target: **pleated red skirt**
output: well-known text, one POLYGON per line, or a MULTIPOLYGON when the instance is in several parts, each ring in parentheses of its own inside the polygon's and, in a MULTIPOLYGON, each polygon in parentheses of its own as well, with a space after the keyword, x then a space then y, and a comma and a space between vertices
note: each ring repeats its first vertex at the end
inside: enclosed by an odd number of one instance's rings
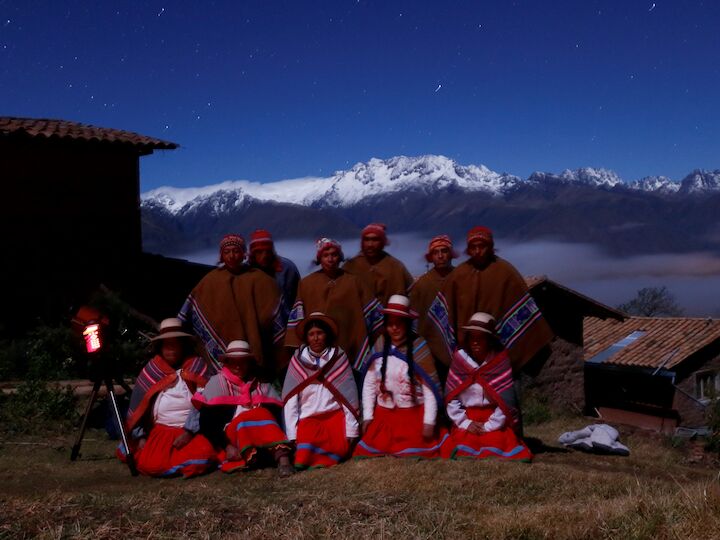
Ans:
POLYGON ((346 435, 345 424, 345 416, 343 410, 336 410, 302 419, 298 423, 294 464, 296 468, 301 469, 329 467, 337 464, 346 458, 350 448, 346 435))
POLYGON ((263 407, 256 407, 237 416, 225 429, 225 433, 229 441, 238 448, 240 456, 232 461, 225 459, 224 451, 219 454, 222 460, 220 468, 224 472, 232 472, 239 469, 245 469, 252 465, 259 449, 273 449, 278 446, 285 445, 290 449, 290 442, 273 415, 269 410, 263 407))
MULTIPOLYGON (((476 459, 495 458, 519 461, 532 461, 533 455, 523 441, 522 442, 508 426, 499 430, 478 434, 473 434, 466 430, 452 426, 450 457, 454 459, 463 458, 472 458, 476 459)), ((486 422, 494 410, 493 406, 487 407, 470 407, 465 410, 470 421, 486 422)))
MULTIPOLYGON (((217 454, 210 442, 203 435, 195 435, 187 445, 180 449, 173 448, 173 442, 178 436, 184 433, 185 429, 156 424, 151 430, 143 448, 134 453, 137 469, 141 474, 156 477, 167 477, 178 476, 191 477, 205 473, 216 467, 218 460, 217 454)), ((118 456, 124 462, 123 444, 118 450, 118 456)))
POLYGON ((407 408, 398 408, 390 409, 376 405, 373 419, 368 428, 356 447, 353 456, 362 458, 383 456, 433 458, 445 457, 445 445, 449 438, 447 430, 443 427, 437 429, 432 439, 428 440, 422 436, 423 424, 423 405, 407 408))

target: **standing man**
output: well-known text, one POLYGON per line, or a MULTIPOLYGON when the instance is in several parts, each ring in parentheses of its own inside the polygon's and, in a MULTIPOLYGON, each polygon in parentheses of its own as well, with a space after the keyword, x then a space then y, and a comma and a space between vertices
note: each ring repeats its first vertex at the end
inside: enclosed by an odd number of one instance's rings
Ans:
POLYGON ((192 327, 194 333, 201 339, 209 356, 217 368, 222 367, 220 357, 225 353, 230 342, 239 339, 249 342, 259 364, 268 375, 282 366, 275 365, 275 360, 281 349, 285 328, 280 315, 281 295, 276 281, 261 271, 250 267, 244 262, 246 253, 245 242, 242 236, 228 233, 220 242, 220 265, 208 273, 193 289, 181 309, 178 317, 192 327))
POLYGON ((287 317, 295 301, 300 277, 297 267, 291 260, 277 255, 271 234, 267 230, 257 229, 250 235, 250 253, 248 262, 251 267, 261 270, 276 281, 280 289, 283 299, 283 325, 287 324, 287 317))
POLYGON ((384 249, 389 243, 386 233, 385 224, 373 223, 366 226, 361 232, 361 252, 344 264, 343 269, 349 273, 354 274, 372 290, 376 298, 385 307, 389 297, 395 294, 405 295, 414 280, 402 262, 387 253, 384 249))
POLYGON ((523 278, 510 263, 496 256, 492 231, 486 227, 477 226, 471 229, 467 236, 467 253, 470 258, 454 269, 447 277, 429 310, 425 336, 435 356, 447 365, 457 343, 462 343, 464 338, 462 326, 476 312, 490 313, 497 321, 497 331, 500 341, 508 351, 513 369, 515 373, 547 346, 554 336, 530 293, 523 278))
POLYGON ((453 270, 452 260, 458 257, 458 253, 454 250, 452 241, 448 235, 438 235, 431 239, 425 258, 433 267, 417 279, 410 287, 409 296, 412 309, 419 315, 418 324, 419 335, 424 336, 427 332, 427 326, 430 322, 428 312, 433 301, 442 287, 447 277, 453 270))

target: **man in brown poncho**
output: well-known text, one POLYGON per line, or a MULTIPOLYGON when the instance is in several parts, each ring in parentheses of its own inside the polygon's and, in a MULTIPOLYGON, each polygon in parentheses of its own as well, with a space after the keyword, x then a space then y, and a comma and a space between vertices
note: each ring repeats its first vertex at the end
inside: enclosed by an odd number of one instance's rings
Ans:
POLYGON ((454 268, 452 264, 452 259, 457 258, 458 254, 454 249, 450 237, 446 235, 438 235, 431 239, 425 259, 434 266, 417 279, 410 287, 409 296, 412 309, 419 315, 418 324, 419 334, 423 336, 426 332, 426 326, 429 322, 427 315, 430 307, 445 281, 454 268))
POLYGON ((361 252, 344 264, 343 269, 349 273, 354 274, 372 290, 376 298, 384 307, 387 303, 387 299, 394 294, 406 295, 413 281, 412 277, 401 261, 387 253, 383 248, 390 243, 387 238, 385 224, 373 223, 366 226, 361 233, 361 252))
POLYGON ((429 310, 425 336, 435 356, 447 365, 457 343, 462 343, 464 338, 462 324, 477 312, 490 313, 497 321, 497 327, 500 340, 508 351, 513 369, 516 372, 549 344, 553 334, 528 290, 524 279, 510 263, 496 256, 492 232, 487 227, 475 227, 469 231, 467 238, 469 259, 458 266, 449 274, 429 310))
POLYGON ((243 340, 249 343, 259 363, 270 374, 280 366, 275 366, 275 360, 284 336, 284 328, 280 312, 280 291, 276 281, 260 270, 248 267, 244 262, 246 252, 244 239, 240 235, 228 234, 222 240, 220 246, 221 266, 208 273, 191 292, 179 313, 179 318, 191 326, 195 334, 201 339, 209 356, 215 365, 220 367, 219 357, 224 354, 230 341, 243 340))
POLYGON ((336 321, 338 328, 337 344, 344 350, 353 366, 358 369, 369 352, 375 336, 382 326, 383 318, 380 305, 369 287, 356 276, 341 269, 339 265, 343 258, 341 245, 335 240, 323 238, 317 242, 315 263, 322 267, 301 280, 298 289, 297 298, 289 317, 285 342, 286 347, 297 348, 301 344, 294 329, 308 314, 321 311, 336 321))

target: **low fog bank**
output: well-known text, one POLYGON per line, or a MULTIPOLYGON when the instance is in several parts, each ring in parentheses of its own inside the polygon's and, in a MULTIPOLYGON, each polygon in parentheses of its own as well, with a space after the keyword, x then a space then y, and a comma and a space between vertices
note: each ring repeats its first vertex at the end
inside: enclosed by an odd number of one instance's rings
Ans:
MULTIPOLYGON (((597 247, 589 244, 572 244, 553 241, 539 241, 524 243, 513 243, 497 239, 498 255, 512 262, 523 275, 543 275, 611 306, 615 306, 632 298, 642 287, 667 286, 688 316, 720 316, 720 257, 706 253, 644 255, 635 257, 621 258, 609 256, 597 247)), ((414 276, 423 273, 428 268, 423 256, 429 239, 413 235, 393 235, 387 251, 402 260, 414 276)), ((279 241, 276 245, 278 253, 293 260, 302 274, 306 275, 317 268, 310 263, 315 254, 314 240, 279 241)), ((217 262, 218 250, 205 250, 187 254, 175 254, 175 256, 197 262, 212 264, 217 262)), ((359 251, 359 239, 341 240, 346 257, 351 257, 359 251)), ((462 252, 465 244, 461 241, 458 251, 462 252)), ((460 262, 466 257, 461 254, 460 262)))

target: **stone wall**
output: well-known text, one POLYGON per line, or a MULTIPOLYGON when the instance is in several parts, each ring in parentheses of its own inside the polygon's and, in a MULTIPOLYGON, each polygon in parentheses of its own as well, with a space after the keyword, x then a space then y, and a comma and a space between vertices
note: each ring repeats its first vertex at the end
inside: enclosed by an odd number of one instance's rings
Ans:
POLYGON ((720 354, 708 361, 703 363, 701 367, 691 372, 680 380, 676 381, 676 389, 672 407, 680 414, 680 425, 686 427, 698 427, 707 425, 707 414, 710 408, 697 402, 696 398, 696 381, 696 374, 705 371, 713 371, 720 372, 720 354))
POLYGON ((545 399, 553 407, 570 409, 575 412, 580 412, 584 407, 584 366, 582 346, 571 343, 560 338, 556 337, 551 344, 552 353, 537 375, 533 377, 523 374, 521 378, 522 394, 532 394, 545 399))

